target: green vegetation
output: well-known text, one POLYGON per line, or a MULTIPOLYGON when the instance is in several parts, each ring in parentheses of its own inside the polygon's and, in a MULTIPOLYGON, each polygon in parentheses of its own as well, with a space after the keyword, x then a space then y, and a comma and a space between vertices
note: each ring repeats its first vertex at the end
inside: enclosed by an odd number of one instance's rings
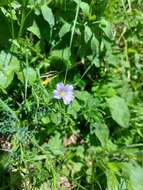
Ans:
POLYGON ((0 190, 106 190, 143 190, 143 92, 143 0, 20 0, 0 0, 0 190), (59 82, 72 85, 74 89, 74 100, 65 106, 66 93, 70 96, 65 89, 58 94, 64 99, 55 99, 53 93, 59 82))

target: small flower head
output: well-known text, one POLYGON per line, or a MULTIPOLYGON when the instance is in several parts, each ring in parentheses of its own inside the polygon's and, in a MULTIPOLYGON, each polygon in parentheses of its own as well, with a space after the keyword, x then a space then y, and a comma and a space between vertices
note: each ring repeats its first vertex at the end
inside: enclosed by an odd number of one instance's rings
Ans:
POLYGON ((66 105, 70 104, 73 100, 74 96, 73 95, 73 86, 71 85, 66 84, 68 85, 64 85, 63 83, 59 83, 56 85, 56 89, 54 91, 54 98, 58 99, 62 99, 65 105, 66 105))

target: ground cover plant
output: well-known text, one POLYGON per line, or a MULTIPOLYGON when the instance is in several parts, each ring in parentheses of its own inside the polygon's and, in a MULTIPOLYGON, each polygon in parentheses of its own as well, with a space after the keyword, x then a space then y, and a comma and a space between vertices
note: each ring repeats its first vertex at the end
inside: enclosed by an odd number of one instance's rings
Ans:
POLYGON ((115 190, 143 190, 143 92, 143 0, 28 0, 0 0, 0 190, 115 190))

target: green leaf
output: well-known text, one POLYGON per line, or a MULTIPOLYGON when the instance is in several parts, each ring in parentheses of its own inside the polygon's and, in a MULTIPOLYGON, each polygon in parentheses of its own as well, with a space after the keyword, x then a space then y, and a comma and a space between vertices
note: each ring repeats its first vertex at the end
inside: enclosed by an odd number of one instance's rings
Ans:
POLYGON ((84 39, 85 43, 89 43, 87 42, 91 39, 92 35, 92 32, 90 28, 91 27, 85 26, 84 35, 84 39))
POLYGON ((75 91, 75 97, 79 99, 80 100, 85 101, 83 102, 88 102, 89 99, 92 98, 91 94, 90 94, 86 91, 75 91))
POLYGON ((95 133, 100 142, 103 147, 107 147, 108 142, 109 132, 108 128, 105 124, 99 123, 101 124, 96 124, 95 129, 95 133))
MULTIPOLYGON (((7 78, 5 75, 1 70, 0 72, 0 88, 5 89, 7 86, 8 88, 8 84, 7 81, 8 83, 7 78)), ((9 81, 11 82, 12 81, 10 77, 9 81)))
POLYGON ((51 152, 54 152, 52 153, 56 155, 63 154, 63 148, 64 148, 62 144, 62 142, 60 138, 60 134, 58 132, 56 135, 49 140, 48 145, 49 148, 51 152))
POLYGON ((35 35, 40 39, 41 37, 40 30, 36 22, 37 21, 33 21, 32 27, 31 25, 29 28, 26 29, 35 35))
POLYGON ((81 2, 80 5, 80 7, 85 15, 88 16, 90 11, 90 7, 89 7, 88 3, 84 2, 81 2))
POLYGON ((97 55, 99 52, 98 53, 99 49, 99 42, 95 36, 96 35, 93 35, 91 41, 91 49, 94 54, 95 54, 95 51, 97 55))
POLYGON ((107 182, 108 190, 118 190, 119 184, 118 180, 117 180, 116 176, 113 172, 109 170, 109 171, 106 172, 107 180, 107 182))
POLYGON ((68 23, 65 23, 61 28, 59 32, 59 37, 61 38, 70 31, 71 27, 72 26, 68 23))
POLYGON ((111 115, 114 121, 118 123, 121 127, 127 128, 129 126, 130 114, 129 110, 125 101, 123 101, 125 100, 117 96, 113 96, 115 97, 112 97, 108 99, 107 100, 108 105, 111 113, 111 115))
POLYGON ((18 122, 18 119, 16 113, 3 101, 0 97, 0 108, 2 108, 5 112, 10 113, 12 117, 16 119, 18 122))
POLYGON ((0 88, 4 89, 8 87, 11 83, 13 79, 14 75, 14 73, 18 72, 20 69, 20 65, 18 59, 16 57, 9 53, 7 53, 3 51, 1 51, 0 56, 0 80, 1 78, 0 83, 0 88))
POLYGON ((78 172, 82 170, 81 169, 83 165, 81 162, 74 162, 70 165, 72 166, 71 171, 72 169, 72 175, 73 175, 78 172))
POLYGON ((106 20, 103 18, 102 18, 100 22, 100 25, 99 26, 105 34, 109 39, 113 39, 113 36, 111 24, 106 20))
POLYGON ((77 118, 77 114, 80 110, 81 107, 77 100, 74 100, 73 103, 68 106, 67 113, 71 115, 76 119, 77 118))
POLYGON ((122 166, 123 171, 126 173, 129 178, 129 188, 127 189, 132 190, 142 190, 143 188, 143 168, 138 165, 139 164, 134 164, 134 165, 129 163, 125 164, 127 163, 123 164, 121 164, 122 166))
POLYGON ((16 57, 9 53, 7 53, 3 51, 1 51, 0 56, 0 70, 7 72, 15 72, 19 70, 20 69, 20 65, 18 59, 16 57))
POLYGON ((99 57, 92 56, 94 55, 90 55, 86 57, 88 58, 86 59, 90 60, 91 63, 97 67, 101 66, 100 65, 100 62, 98 58, 99 57))
POLYGON ((27 77, 28 81, 30 84, 31 85, 35 82, 37 78, 37 74, 35 70, 33 68, 29 67, 26 69, 24 69, 24 76, 27 77))
POLYGON ((41 7, 42 14, 46 22, 47 21, 51 27, 53 27, 55 23, 54 14, 53 16, 52 10, 48 7, 44 5, 42 6, 41 7))
POLYGON ((0 0, 0 6, 4 6, 9 4, 9 3, 13 1, 14 0, 0 0))
POLYGON ((66 49, 53 50, 50 54, 50 59, 52 60, 54 58, 60 59, 67 62, 68 63, 70 63, 70 61, 71 52, 70 48, 64 48, 66 49))
POLYGON ((46 117, 42 117, 41 122, 42 120, 43 124, 47 124, 50 123, 50 120, 49 116, 44 116, 46 117))

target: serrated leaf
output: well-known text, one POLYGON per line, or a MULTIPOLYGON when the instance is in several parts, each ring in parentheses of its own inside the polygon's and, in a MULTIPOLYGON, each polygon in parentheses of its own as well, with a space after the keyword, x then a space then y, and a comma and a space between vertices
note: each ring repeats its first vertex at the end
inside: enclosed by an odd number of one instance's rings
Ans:
POLYGON ((53 14, 51 8, 47 7, 49 6, 44 5, 42 6, 41 7, 42 14, 46 22, 47 21, 51 27, 53 27, 55 23, 54 15, 53 14))
POLYGON ((64 148, 62 144, 62 142, 60 138, 60 134, 58 132, 56 135, 49 140, 48 145, 49 148, 51 152, 54 152, 52 153, 56 155, 63 154, 63 148, 64 148))
POLYGON ((114 121, 118 123, 121 127, 127 128, 129 126, 130 114, 128 107, 125 101, 123 101, 125 100, 117 96, 113 96, 115 97, 112 97, 108 99, 107 100, 108 105, 111 113, 111 115, 114 121))

